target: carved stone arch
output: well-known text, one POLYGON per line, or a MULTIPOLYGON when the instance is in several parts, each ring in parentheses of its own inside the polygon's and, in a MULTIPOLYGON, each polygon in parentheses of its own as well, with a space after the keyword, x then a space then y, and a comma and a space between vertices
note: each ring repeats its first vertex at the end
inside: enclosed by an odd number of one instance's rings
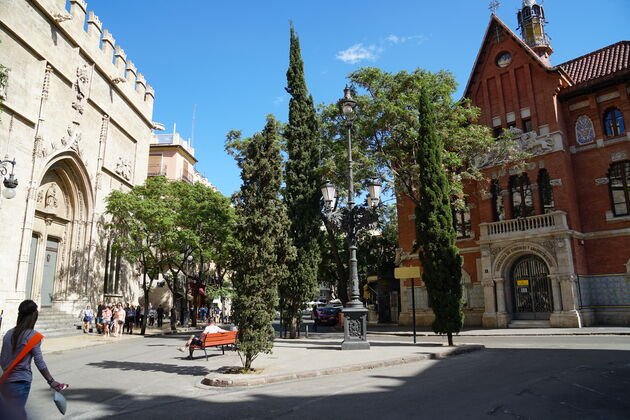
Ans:
MULTIPOLYGON (((41 290, 42 303, 51 304, 43 298, 51 295, 53 306, 66 302, 84 300, 89 273, 91 225, 94 212, 94 201, 93 190, 88 172, 79 155, 70 149, 53 156, 43 168, 39 179, 33 226, 33 234, 42 237, 42 244, 52 241, 54 251, 47 250, 48 246, 42 247, 33 261, 44 261, 44 253, 53 252, 55 264, 47 267, 42 262, 40 270, 35 276, 33 284, 36 290, 41 290)), ((47 253, 45 261, 51 261, 47 253)))
POLYGON ((531 254, 538 256, 546 263, 550 274, 556 274, 558 271, 558 267, 556 259, 543 245, 534 242, 529 241, 525 242, 519 242, 505 248, 494 258, 492 272, 504 278, 509 278, 509 272, 514 262, 520 257, 524 255, 531 254))

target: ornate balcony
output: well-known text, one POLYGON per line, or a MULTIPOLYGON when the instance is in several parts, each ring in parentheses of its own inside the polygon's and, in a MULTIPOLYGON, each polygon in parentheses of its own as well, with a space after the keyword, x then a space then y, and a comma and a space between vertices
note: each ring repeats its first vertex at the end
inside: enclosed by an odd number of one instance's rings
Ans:
POLYGON ((546 214, 515 219, 506 220, 490 223, 483 223, 479 224, 480 230, 480 241, 485 241, 535 235, 546 233, 565 231, 569 229, 567 221, 566 212, 562 211, 556 211, 546 214))

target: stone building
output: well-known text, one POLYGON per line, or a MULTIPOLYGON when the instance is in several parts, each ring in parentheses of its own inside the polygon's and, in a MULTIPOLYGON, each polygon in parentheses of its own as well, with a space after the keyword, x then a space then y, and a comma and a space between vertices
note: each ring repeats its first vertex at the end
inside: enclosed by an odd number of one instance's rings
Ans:
MULTIPOLYGON (((492 14, 464 94, 482 111, 480 123, 492 128, 497 135, 504 129, 510 129, 522 148, 531 154, 524 168, 479 162, 487 181, 466 184, 467 210, 456 212, 457 244, 464 258, 462 277, 466 300, 466 324, 488 327, 535 326, 577 327, 598 324, 630 325, 630 137, 625 120, 630 117, 630 41, 622 41, 558 65, 551 65, 552 46, 546 34, 544 8, 534 0, 525 0, 517 16, 520 37, 492 14)), ((401 265, 418 265, 417 256, 408 255, 414 236, 413 206, 400 202, 399 207, 401 265)), ((434 315, 427 305, 426 290, 420 280, 415 279, 419 323, 429 325, 434 315)), ((403 312, 400 320, 408 324, 411 320, 410 279, 402 279, 403 312)))
POLYGON ((76 315, 80 307, 89 302, 95 304, 98 299, 135 301, 139 293, 136 274, 112 253, 104 227, 105 198, 113 189, 126 190, 145 181, 152 130, 156 126, 152 121, 154 92, 95 14, 87 11, 87 3, 83 0, 3 0, 0 4, 0 63, 10 69, 0 122, 0 152, 16 159, 15 173, 19 181, 16 198, 0 201, 0 273, 0 306, 5 312, 3 331, 14 324, 18 302, 26 298, 34 299, 45 311, 60 311, 76 315))

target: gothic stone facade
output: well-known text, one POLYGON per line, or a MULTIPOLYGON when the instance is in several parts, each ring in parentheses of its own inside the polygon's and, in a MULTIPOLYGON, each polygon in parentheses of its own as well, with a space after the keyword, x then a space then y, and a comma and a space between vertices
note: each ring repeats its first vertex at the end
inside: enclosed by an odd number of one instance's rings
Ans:
POLYGON ((43 306, 74 313, 87 302, 94 303, 105 294, 112 300, 135 300, 139 292, 136 274, 123 264, 113 262, 104 229, 105 197, 114 189, 127 190, 145 180, 152 129, 153 90, 121 49, 93 12, 86 15, 86 1, 70 0, 70 11, 66 10, 66 0, 3 0, 0 9, 0 62, 10 69, 7 89, 3 92, 4 108, 0 116, 0 152, 17 160, 15 169, 19 184, 16 198, 0 201, 0 241, 3 245, 0 254, 0 306, 5 312, 3 331, 14 325, 17 305, 25 298, 31 298, 43 306), (108 276, 105 280, 106 261, 108 276))
MULTIPOLYGON (((630 325, 630 134, 624 126, 630 117, 630 42, 624 41, 556 66, 550 65, 549 56, 552 52, 546 36, 529 41, 524 33, 523 40, 493 14, 464 94, 482 109, 481 122, 497 131, 508 128, 517 136, 522 147, 533 155, 523 168, 482 165, 487 180, 466 185, 467 211, 457 213, 458 246, 464 258, 462 277, 464 287, 466 324, 501 328, 520 320, 537 320, 540 326, 575 327, 599 324, 630 325)), ((417 255, 409 255, 414 236, 413 205, 401 200, 398 205, 400 230, 400 265, 418 265, 417 255)), ((417 322, 429 326, 434 315, 427 305, 426 290, 420 279, 415 279, 417 322)), ((411 323, 410 279, 401 279, 402 303, 401 323, 411 323)))

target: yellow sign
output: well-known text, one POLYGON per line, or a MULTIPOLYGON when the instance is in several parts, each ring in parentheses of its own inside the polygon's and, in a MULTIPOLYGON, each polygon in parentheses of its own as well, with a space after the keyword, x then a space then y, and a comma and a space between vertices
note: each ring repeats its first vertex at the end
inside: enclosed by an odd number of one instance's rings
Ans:
POLYGON ((369 276, 368 275, 367 280, 368 283, 377 281, 378 280, 378 276, 369 276))
POLYGON ((525 280, 527 279, 523 280, 516 280, 517 286, 529 286, 529 280, 525 280))
POLYGON ((419 266, 415 266, 413 267, 401 267, 395 268, 394 278, 398 279, 421 278, 421 271, 419 266))

